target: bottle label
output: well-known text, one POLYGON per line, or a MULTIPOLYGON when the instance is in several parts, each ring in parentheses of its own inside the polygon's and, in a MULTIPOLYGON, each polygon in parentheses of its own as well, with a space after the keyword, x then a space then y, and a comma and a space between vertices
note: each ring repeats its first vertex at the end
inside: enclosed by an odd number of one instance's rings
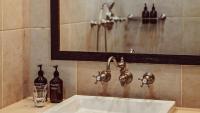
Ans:
POLYGON ((50 89, 54 91, 57 91, 57 93, 62 93, 61 90, 60 84, 50 84, 50 89))
POLYGON ((46 84, 44 83, 34 83, 34 85, 35 85, 37 89, 43 89, 46 84))

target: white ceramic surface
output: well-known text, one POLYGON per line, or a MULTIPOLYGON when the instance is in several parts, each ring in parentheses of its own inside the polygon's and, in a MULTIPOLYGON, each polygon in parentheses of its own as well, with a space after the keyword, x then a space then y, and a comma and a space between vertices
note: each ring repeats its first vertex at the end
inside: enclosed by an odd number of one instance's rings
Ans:
POLYGON ((59 104, 43 113, 170 113, 172 110, 176 102, 172 101, 152 100, 144 99, 134 99, 122 98, 110 97, 90 96, 86 96, 76 95, 72 97, 59 104))

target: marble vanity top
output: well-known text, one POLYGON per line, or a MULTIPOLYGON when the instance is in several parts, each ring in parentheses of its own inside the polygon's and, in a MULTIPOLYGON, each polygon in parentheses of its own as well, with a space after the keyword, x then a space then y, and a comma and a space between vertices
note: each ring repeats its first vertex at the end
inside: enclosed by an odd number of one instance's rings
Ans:
MULTIPOLYGON (((47 105, 45 107, 39 108, 34 107, 34 105, 31 97, 29 97, 25 99, 11 105, 7 107, 0 110, 0 113, 42 113, 48 109, 56 105, 57 104, 47 103, 47 105)), ((187 108, 177 107, 176 106, 174 113, 200 113, 200 109, 187 108)))

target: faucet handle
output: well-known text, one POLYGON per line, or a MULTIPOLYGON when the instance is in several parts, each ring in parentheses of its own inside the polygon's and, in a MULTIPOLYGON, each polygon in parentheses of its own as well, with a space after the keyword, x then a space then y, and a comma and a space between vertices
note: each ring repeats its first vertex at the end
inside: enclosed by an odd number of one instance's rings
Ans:
POLYGON ((92 78, 93 76, 96 80, 94 84, 97 84, 100 80, 101 82, 100 72, 98 72, 98 75, 93 75, 92 78))
POLYGON ((103 72, 98 72, 98 75, 94 75, 92 76, 96 79, 95 84, 97 84, 99 82, 107 82, 111 79, 111 75, 110 72, 106 71, 101 71, 103 72))
POLYGON ((142 78, 139 78, 137 79, 142 81, 141 87, 143 87, 143 85, 148 85, 146 86, 150 87, 150 85, 154 83, 155 79, 155 76, 151 73, 147 72, 149 73, 145 73, 142 78))

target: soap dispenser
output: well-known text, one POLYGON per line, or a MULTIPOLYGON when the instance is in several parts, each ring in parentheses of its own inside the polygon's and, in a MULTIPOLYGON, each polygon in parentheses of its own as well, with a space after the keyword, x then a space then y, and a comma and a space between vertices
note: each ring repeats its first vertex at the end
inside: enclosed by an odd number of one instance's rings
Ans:
POLYGON ((55 70, 54 74, 54 78, 50 81, 50 101, 53 103, 57 103, 62 102, 63 98, 63 81, 59 78, 58 65, 54 66, 55 70))
MULTIPOLYGON (((47 86, 47 80, 44 76, 44 71, 42 69, 42 64, 41 64, 37 66, 39 67, 39 69, 38 73, 38 77, 34 80, 34 84, 37 88, 41 88, 42 89, 46 84, 47 86)), ((48 95, 47 93, 46 97, 46 101, 47 101, 48 95)))
POLYGON ((148 24, 149 22, 149 11, 148 10, 146 2, 144 8, 144 9, 142 13, 142 23, 144 24, 148 24))
POLYGON ((44 76, 44 71, 42 69, 42 65, 38 65, 39 69, 40 68, 38 72, 38 76, 34 81, 34 85, 36 86, 40 86, 47 85, 47 80, 44 76))
POLYGON ((157 12, 153 3, 152 9, 150 13, 150 23, 152 24, 156 24, 157 22, 157 12))

